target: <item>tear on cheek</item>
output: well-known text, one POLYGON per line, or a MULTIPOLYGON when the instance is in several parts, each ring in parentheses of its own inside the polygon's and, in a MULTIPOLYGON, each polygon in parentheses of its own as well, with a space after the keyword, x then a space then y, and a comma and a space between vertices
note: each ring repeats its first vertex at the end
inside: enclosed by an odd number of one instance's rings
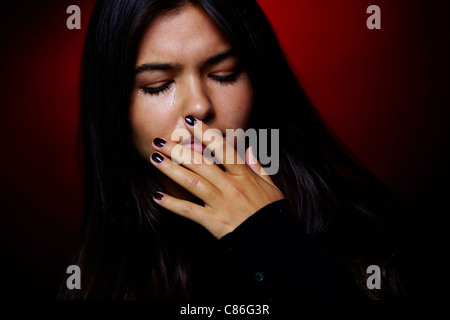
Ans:
POLYGON ((169 107, 172 112, 175 108, 176 100, 175 96, 177 88, 176 83, 173 83, 173 88, 171 92, 170 105, 169 107))

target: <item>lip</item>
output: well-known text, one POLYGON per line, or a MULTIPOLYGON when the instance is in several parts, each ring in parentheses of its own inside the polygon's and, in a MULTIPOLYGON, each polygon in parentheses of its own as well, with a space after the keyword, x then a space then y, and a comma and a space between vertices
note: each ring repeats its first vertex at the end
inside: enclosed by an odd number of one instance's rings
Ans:
POLYGON ((206 146, 201 143, 201 141, 197 140, 193 135, 190 140, 183 141, 179 144, 189 148, 192 150, 197 152, 203 154, 204 150, 205 150, 206 146))
POLYGON ((203 154, 206 147, 202 144, 196 143, 192 143, 188 146, 190 146, 190 149, 196 152, 203 154))

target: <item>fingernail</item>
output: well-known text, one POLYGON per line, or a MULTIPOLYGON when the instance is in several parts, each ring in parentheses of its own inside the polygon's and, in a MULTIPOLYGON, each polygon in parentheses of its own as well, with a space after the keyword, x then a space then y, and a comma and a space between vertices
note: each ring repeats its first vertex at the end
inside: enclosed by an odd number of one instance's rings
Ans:
POLYGON ((151 156, 152 160, 156 162, 156 163, 160 163, 165 159, 158 153, 153 153, 151 156))
POLYGON ((153 198, 157 200, 162 200, 164 196, 163 194, 159 192, 155 192, 154 194, 153 192, 153 198))
POLYGON ((155 138, 153 141, 154 145, 158 147, 163 147, 165 145, 166 141, 164 139, 160 138, 155 138))
POLYGON ((190 116, 186 116, 185 119, 185 121, 188 125, 193 126, 195 125, 197 121, 194 117, 190 116))

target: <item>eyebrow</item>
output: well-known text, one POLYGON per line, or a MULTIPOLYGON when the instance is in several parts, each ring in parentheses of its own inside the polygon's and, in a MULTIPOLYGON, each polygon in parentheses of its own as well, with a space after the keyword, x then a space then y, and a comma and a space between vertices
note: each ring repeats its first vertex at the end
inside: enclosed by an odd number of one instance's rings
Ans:
MULTIPOLYGON (((159 70, 163 71, 176 69, 176 68, 180 66, 176 64, 156 63, 152 63, 148 64, 143 64, 138 66, 135 70, 135 74, 137 74, 146 71, 150 71, 159 70)), ((204 61, 204 65, 211 65, 219 62, 229 57, 234 55, 234 53, 232 49, 226 51, 213 56, 209 58, 204 61)))
POLYGON ((207 59, 204 64, 209 65, 214 64, 223 60, 233 55, 234 55, 234 53, 232 49, 230 49, 226 51, 218 54, 207 59))

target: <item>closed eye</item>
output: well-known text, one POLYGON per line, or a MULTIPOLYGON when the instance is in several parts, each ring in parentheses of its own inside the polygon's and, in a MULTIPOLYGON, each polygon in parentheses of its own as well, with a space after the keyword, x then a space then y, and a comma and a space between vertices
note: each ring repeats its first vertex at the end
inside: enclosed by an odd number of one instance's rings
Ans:
POLYGON ((154 95, 156 96, 168 90, 171 86, 173 82, 174 81, 171 81, 161 86, 153 88, 154 87, 146 87, 142 88, 142 89, 145 94, 154 95))
POLYGON ((241 71, 237 71, 239 72, 235 72, 229 75, 224 76, 212 75, 214 74, 209 75, 210 78, 220 83, 225 85, 227 84, 231 84, 236 82, 241 74, 241 71))

